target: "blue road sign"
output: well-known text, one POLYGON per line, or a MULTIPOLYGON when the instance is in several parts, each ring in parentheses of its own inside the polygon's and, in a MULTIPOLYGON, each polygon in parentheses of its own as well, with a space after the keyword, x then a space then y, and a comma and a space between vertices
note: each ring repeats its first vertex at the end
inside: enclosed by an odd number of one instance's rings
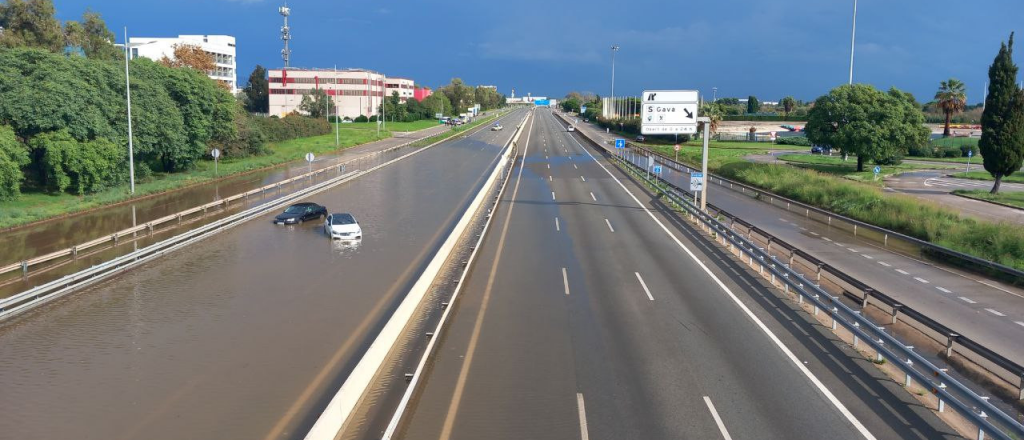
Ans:
POLYGON ((615 142, 615 148, 617 149, 621 149, 625 148, 625 143, 627 142, 623 139, 616 139, 615 142))
POLYGON ((580 113, 585 113, 587 109, 587 107, 585 106, 581 106, 581 110, 580 113))
POLYGON ((660 165, 655 165, 653 168, 653 172, 656 174, 661 174, 662 170, 662 166, 660 165))
POLYGON ((875 166, 873 170, 874 174, 879 174, 881 170, 880 166, 875 166))

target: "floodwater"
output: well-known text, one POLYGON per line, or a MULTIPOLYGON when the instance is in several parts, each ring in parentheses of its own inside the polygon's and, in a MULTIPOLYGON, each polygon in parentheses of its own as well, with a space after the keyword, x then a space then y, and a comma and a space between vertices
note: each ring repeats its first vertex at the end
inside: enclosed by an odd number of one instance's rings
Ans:
MULTIPOLYGON (((328 240, 319 222, 287 227, 270 224, 271 215, 247 223, 0 325, 0 432, 5 439, 289 439, 302 437, 428 262, 497 160, 498 147, 512 132, 483 132, 435 147, 311 198, 334 212, 351 212, 363 227, 364 237, 358 244, 328 240)), ((518 111, 506 119, 508 125, 524 116, 518 111)))
MULTIPOLYGON (((304 164, 291 164, 196 186, 139 200, 129 204, 118 205, 0 233, 0 266, 71 247, 146 222, 306 173, 310 169, 304 164)), ((53 262, 61 267, 56 269, 49 263, 30 267, 29 278, 23 278, 20 271, 0 275, 0 299, 132 251, 136 246, 141 247, 180 232, 176 227, 140 240, 136 244, 123 240, 115 249, 110 244, 102 245, 82 255, 75 261, 60 260, 53 262)), ((369 163, 369 154, 437 133, 436 129, 398 135, 392 138, 351 148, 338 153, 317 158, 312 169, 331 167, 343 162, 355 161, 351 168, 364 168, 408 152, 401 149, 384 157, 373 157, 373 163, 369 163)), ((200 219, 192 218, 192 223, 184 226, 195 227, 197 221, 205 223, 236 212, 238 208, 247 208, 295 190, 302 186, 336 176, 330 172, 318 176, 319 180, 297 182, 282 188, 282 192, 270 192, 263 197, 254 198, 244 203, 237 202, 227 210, 211 211, 200 219)))

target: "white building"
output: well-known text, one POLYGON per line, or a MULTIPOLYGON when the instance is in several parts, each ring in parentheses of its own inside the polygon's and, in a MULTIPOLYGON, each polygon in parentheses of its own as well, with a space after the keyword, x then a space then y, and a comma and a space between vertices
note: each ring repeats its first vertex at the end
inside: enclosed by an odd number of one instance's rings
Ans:
POLYGON ((415 97, 415 82, 411 79, 396 77, 388 77, 385 82, 386 84, 386 96, 391 97, 394 91, 398 93, 401 103, 405 103, 409 99, 415 97))
POLYGON ((216 67, 213 71, 206 72, 211 79, 226 83, 232 92, 237 92, 236 51, 236 37, 223 35, 180 35, 175 38, 161 38, 133 37, 129 39, 132 59, 142 57, 159 60, 166 56, 169 60, 174 58, 174 46, 186 44, 198 46, 213 57, 216 67))
MULTIPOLYGON (((269 111, 271 115, 283 116, 299 109, 303 96, 317 89, 323 89, 334 102, 338 109, 339 116, 344 117, 355 118, 361 115, 370 116, 376 115, 385 93, 385 76, 380 73, 363 69, 346 69, 342 70, 289 68, 269 70, 269 111)), ((409 88, 409 97, 414 91, 409 88)))

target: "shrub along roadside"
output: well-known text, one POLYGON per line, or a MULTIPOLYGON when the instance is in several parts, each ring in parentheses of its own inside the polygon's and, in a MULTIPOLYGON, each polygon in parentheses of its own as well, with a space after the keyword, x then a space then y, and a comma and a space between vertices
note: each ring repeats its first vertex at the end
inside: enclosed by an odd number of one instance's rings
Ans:
POLYGON ((798 201, 962 252, 1012 267, 1024 270, 1024 229, 1015 225, 999 224, 961 217, 955 212, 911 197, 883 193, 881 189, 840 179, 813 171, 782 165, 732 162, 719 167, 716 172, 725 177, 749 184, 798 201))

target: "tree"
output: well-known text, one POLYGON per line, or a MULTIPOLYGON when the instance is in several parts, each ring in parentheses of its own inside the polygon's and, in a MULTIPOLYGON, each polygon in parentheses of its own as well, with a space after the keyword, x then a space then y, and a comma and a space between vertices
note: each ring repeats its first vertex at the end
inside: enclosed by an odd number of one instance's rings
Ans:
POLYGON ((438 89, 438 93, 443 93, 448 99, 452 106, 451 115, 453 115, 465 112, 468 107, 472 106, 475 96, 474 90, 463 82, 460 78, 453 78, 449 84, 438 89))
POLYGON ((815 144, 828 146, 839 150, 844 155, 857 154, 857 171, 863 171, 865 163, 870 160, 880 164, 898 163, 911 146, 922 145, 928 141, 929 133, 924 124, 924 116, 916 102, 906 93, 894 88, 887 93, 882 92, 869 85, 857 84, 836 87, 826 95, 819 97, 808 114, 808 122, 805 128, 808 140, 815 144))
POLYGON ((790 112, 796 107, 797 103, 795 99, 791 95, 783 98, 780 102, 783 108, 784 112, 786 118, 788 118, 790 112))
POLYGON ((167 67, 177 68, 188 67, 196 70, 205 74, 208 72, 213 71, 216 67, 213 55, 205 51, 199 45, 183 44, 175 44, 173 47, 173 59, 165 56, 159 61, 167 67))
POLYGON ((333 100, 329 99, 325 91, 321 89, 316 89, 304 95, 300 103, 299 110, 305 113, 309 116, 317 119, 324 118, 329 114, 333 114, 335 108, 333 100))
POLYGON ((581 108, 581 103, 579 99, 575 97, 571 97, 563 100, 560 105, 564 111, 569 112, 580 112, 581 108))
POLYGON ((267 77, 267 71, 262 65, 257 65, 249 76, 248 83, 244 89, 244 94, 247 98, 246 106, 246 110, 252 113, 269 113, 269 85, 267 77))
POLYGON ((0 200, 13 200, 19 196, 21 184, 24 179, 22 168, 30 162, 28 151, 17 139, 12 128, 8 126, 0 125, 0 200))
POLYGON ((983 159, 984 168, 992 175, 995 180, 991 193, 998 193, 1002 178, 1010 175, 1021 168, 1024 157, 1024 97, 1015 82, 1017 77, 1018 68, 1012 59, 1013 34, 1011 32, 1008 43, 1003 43, 989 70, 989 90, 981 120, 982 134, 979 145, 983 159))
POLYGON ((945 120, 943 136, 948 137, 951 135, 950 130, 950 125, 953 114, 963 112, 966 106, 966 96, 964 83, 954 78, 942 82, 934 97, 945 116, 945 120))
POLYGON ((747 104, 747 114, 754 114, 760 112, 761 105, 757 98, 752 95, 748 97, 747 104))
POLYGON ((98 191, 119 181, 119 167, 121 160, 121 152, 115 144, 103 138, 82 142, 73 138, 66 129, 43 134, 34 138, 29 142, 32 149, 42 151, 42 161, 40 165, 46 187, 52 191, 61 192, 71 188, 78 195, 98 191))
POLYGON ((435 113, 440 113, 443 115, 448 115, 452 114, 452 106, 446 95, 442 93, 433 93, 421 102, 422 106, 432 119, 435 113))
POLYGON ((103 60, 123 60, 123 52, 114 45, 115 36, 107 27, 104 21, 98 13, 92 12, 87 10, 83 15, 82 22, 84 33, 84 40, 81 46, 88 58, 103 60))
POLYGON ((55 17, 55 11, 52 0, 7 0, 5 4, 0 4, 0 27, 3 31, 0 35, 0 47, 32 47, 45 49, 51 52, 58 53, 63 50, 65 41, 64 33, 60 23, 55 17))
MULTIPOLYGON (((723 115, 722 107, 720 103, 707 101, 709 102, 704 102, 700 109, 699 115, 702 117, 708 117, 710 120, 709 134, 713 136, 717 130, 723 115)), ((697 123, 703 131, 704 122, 697 123)))

